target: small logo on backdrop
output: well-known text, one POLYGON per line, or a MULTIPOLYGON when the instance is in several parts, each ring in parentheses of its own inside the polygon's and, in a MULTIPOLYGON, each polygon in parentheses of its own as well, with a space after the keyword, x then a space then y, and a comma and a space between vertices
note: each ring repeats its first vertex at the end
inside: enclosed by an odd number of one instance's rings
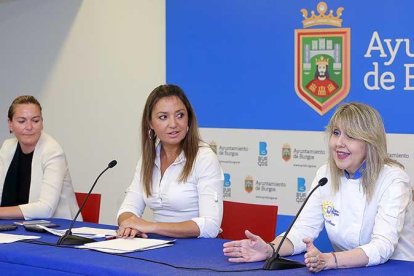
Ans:
POLYGON ((231 177, 229 173, 224 173, 224 187, 230 187, 231 185, 231 177))
POLYGON ((212 149, 215 154, 217 154, 217 145, 215 141, 211 141, 209 144, 211 149, 212 149))
POLYGON ((247 193, 251 193, 253 190, 253 181, 254 181, 252 176, 247 176, 245 179, 245 190, 247 193))
POLYGON ((304 199, 305 201, 307 195, 306 194, 306 182, 305 178, 301 177, 298 177, 297 180, 297 186, 296 201, 297 203, 304 202, 304 199))
POLYGON ((224 173, 224 181, 223 194, 223 198, 231 198, 231 175, 228 173, 224 173))
POLYGON ((259 143, 259 155, 263 156, 267 155, 267 143, 262 141, 260 142, 259 143))
POLYGON ((258 166, 268 166, 267 146, 267 143, 262 141, 260 142, 259 143, 259 151, 258 162, 258 166))
POLYGON ((287 162, 288 161, 291 159, 291 148, 289 144, 284 144, 282 147, 282 159, 287 162))
POLYGON ((350 87, 350 28, 338 28, 342 26, 342 15, 343 7, 338 7, 335 14, 331 9, 328 14, 328 5, 324 2, 320 2, 317 6, 318 16, 312 9, 310 17, 307 9, 301 9, 304 20, 302 21, 304 29, 299 29, 295 30, 295 89, 298 96, 317 112, 322 115, 326 113, 341 101, 348 95, 350 87), (316 26, 331 26, 337 28, 323 28, 305 29, 316 26))

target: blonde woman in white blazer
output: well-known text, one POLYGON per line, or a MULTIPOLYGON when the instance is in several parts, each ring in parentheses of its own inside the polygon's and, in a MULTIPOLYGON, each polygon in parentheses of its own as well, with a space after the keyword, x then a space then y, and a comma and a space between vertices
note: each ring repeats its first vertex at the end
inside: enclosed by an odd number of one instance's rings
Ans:
POLYGON ((65 155, 60 145, 49 135, 43 132, 43 121, 40 103, 32 96, 19 96, 13 102, 9 109, 8 116, 9 133, 13 133, 15 137, 5 141, 0 150, 0 219, 22 218, 27 219, 56 217, 61 218, 72 219, 77 212, 78 208, 65 155))

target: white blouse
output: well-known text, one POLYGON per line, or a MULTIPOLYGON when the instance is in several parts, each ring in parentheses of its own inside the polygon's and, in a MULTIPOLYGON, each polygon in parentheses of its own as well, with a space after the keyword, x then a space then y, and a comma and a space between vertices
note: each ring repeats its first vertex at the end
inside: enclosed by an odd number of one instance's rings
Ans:
POLYGON ((156 149, 156 157, 153 171, 152 182, 152 194, 149 198, 145 195, 140 175, 141 169, 141 158, 138 162, 133 180, 126 192, 125 198, 121 206, 117 216, 125 212, 131 212, 141 218, 146 205, 152 209, 154 222, 179 222, 191 220, 197 224, 200 230, 200 237, 216 237, 219 232, 222 218, 223 208, 223 191, 224 177, 220 164, 216 155, 207 144, 200 145, 193 169, 185 183, 177 181, 184 167, 186 160, 183 151, 177 158, 174 163, 167 168, 161 179, 160 158, 160 151, 161 147, 159 143, 156 149))

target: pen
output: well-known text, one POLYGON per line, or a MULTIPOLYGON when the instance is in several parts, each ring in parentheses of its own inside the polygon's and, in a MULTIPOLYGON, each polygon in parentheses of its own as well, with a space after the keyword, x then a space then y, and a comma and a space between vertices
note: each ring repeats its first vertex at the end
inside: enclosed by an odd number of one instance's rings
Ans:
POLYGON ((117 238, 117 236, 109 236, 104 238, 106 239, 104 240, 112 240, 117 238))

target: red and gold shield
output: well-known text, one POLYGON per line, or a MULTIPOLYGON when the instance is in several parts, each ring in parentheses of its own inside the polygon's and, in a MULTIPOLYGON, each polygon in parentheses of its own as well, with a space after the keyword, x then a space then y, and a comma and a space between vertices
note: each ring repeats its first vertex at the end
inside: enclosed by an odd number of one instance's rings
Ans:
POLYGON ((350 29, 346 28, 330 29, 307 29, 295 30, 295 88, 297 95, 317 112, 322 115, 331 109, 348 95, 350 87, 350 29))

